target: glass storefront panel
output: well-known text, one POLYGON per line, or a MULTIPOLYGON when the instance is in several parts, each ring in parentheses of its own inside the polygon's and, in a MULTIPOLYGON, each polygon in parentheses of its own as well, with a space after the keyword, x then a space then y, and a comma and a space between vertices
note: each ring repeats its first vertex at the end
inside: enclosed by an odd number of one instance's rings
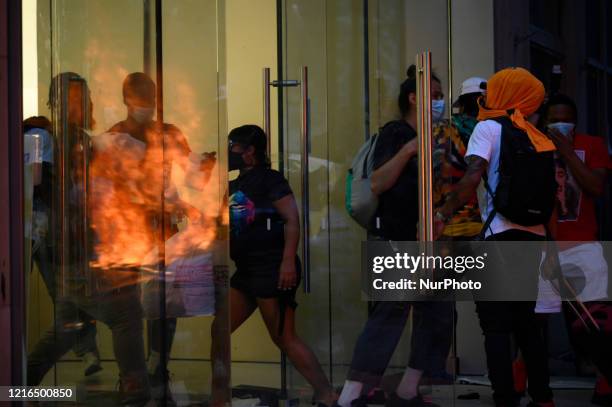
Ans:
POLYGON ((24 118, 28 184, 34 185, 26 191, 27 223, 33 269, 28 275, 28 384, 77 385, 77 399, 86 404, 138 403, 151 397, 189 404, 205 401, 210 395, 213 378, 219 398, 227 399, 230 377, 227 291, 228 279, 228 217, 223 209, 227 200, 225 70, 222 1, 199 2, 107 1, 31 1, 24 6, 34 8, 38 26, 36 48, 24 50, 37 56, 37 99, 31 99, 33 116, 24 118))
MULTIPOLYGON (((430 4, 406 1, 337 1, 333 2, 287 1, 283 4, 283 39, 282 50, 284 90, 282 118, 285 173, 297 194, 301 207, 308 208, 307 217, 301 217, 309 228, 300 243, 308 247, 304 281, 310 282, 299 297, 298 332, 314 351, 332 382, 339 385, 355 377, 355 369, 368 353, 390 358, 384 376, 367 384, 363 390, 366 394, 378 386, 390 392, 401 376, 411 355, 420 352, 410 345, 413 330, 410 321, 410 306, 404 303, 406 319, 380 319, 387 304, 367 303, 361 292, 361 258, 358 254, 366 237, 365 230, 350 218, 345 206, 346 176, 357 150, 389 121, 403 120, 398 105, 398 96, 409 66, 415 63, 417 54, 427 50, 432 51, 435 71, 440 78, 439 94, 450 88, 448 69, 449 41, 447 30, 447 1, 430 4), (385 325, 385 333, 372 334, 373 320, 385 325), (439 27, 434 36, 421 35, 431 26, 439 27), (401 338, 397 344, 387 338, 397 336, 401 338), (308 81, 304 83, 303 73, 306 68, 308 81), (303 100, 306 89, 308 100, 303 100)), ((437 383, 432 397, 446 405, 452 400, 454 371, 453 358, 449 356, 447 365, 428 373, 424 383, 437 383)), ((448 338, 448 346, 442 351, 445 361, 450 353, 454 335, 452 303, 431 312, 447 323, 435 333, 448 338)), ((289 385, 296 397, 307 392, 307 383, 292 364, 288 374, 289 385)), ((433 386, 425 385, 421 390, 431 395, 433 386)))

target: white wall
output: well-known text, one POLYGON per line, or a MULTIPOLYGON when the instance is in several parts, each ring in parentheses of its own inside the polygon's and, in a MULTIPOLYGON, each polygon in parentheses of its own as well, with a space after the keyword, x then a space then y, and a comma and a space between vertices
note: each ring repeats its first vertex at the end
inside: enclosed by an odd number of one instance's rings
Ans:
POLYGON ((38 115, 38 64, 37 31, 36 17, 37 9, 37 0, 22 0, 22 58, 23 70, 22 74, 23 78, 23 117, 26 118, 38 115))

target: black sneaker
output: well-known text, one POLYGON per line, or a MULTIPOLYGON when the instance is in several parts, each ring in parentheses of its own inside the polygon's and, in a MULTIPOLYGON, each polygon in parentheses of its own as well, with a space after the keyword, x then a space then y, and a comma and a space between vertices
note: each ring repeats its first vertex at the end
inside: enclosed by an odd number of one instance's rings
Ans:
POLYGON ((135 376, 133 377, 120 377, 116 387, 118 388, 119 405, 126 407, 139 407, 153 405, 149 386, 146 377, 139 377, 135 376))
POLYGON ((530 401, 527 405, 526 407, 555 407, 555 405, 553 401, 551 400, 552 401, 542 402, 538 402, 530 401))
POLYGON ((440 407, 439 405, 432 403, 426 402, 420 394, 415 397, 410 399, 404 399, 399 397, 395 392, 388 396, 385 406, 394 407, 440 407))
POLYGON ((377 388, 367 393, 367 403, 369 404, 380 405, 384 405, 386 401, 387 397, 385 393, 382 389, 378 388, 377 388))
POLYGON ((102 367, 98 355, 92 352, 88 352, 83 356, 83 360, 86 366, 84 372, 84 374, 86 377, 94 374, 102 370, 102 367))
POLYGON ((351 407, 367 407, 367 403, 368 399, 367 395, 361 395, 359 398, 355 399, 351 402, 351 407))
MULTIPOLYGON (((367 395, 363 395, 358 398, 353 400, 351 403, 351 407, 367 407, 367 395)), ((332 407, 341 407, 338 403, 337 399, 333 404, 332 407)), ((318 403, 319 407, 323 405, 322 403, 318 403)))
POLYGON ((158 367, 153 375, 149 375, 149 379, 151 387, 152 398, 157 401, 161 403, 164 398, 164 392, 165 394, 165 406, 173 407, 177 405, 172 393, 170 384, 171 376, 169 370, 162 371, 162 367, 158 367))

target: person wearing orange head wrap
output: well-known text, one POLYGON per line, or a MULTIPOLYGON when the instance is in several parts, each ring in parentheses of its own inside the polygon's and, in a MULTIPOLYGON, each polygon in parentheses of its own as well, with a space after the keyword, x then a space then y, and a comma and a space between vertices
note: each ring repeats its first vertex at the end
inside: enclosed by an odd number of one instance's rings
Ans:
POLYGON ((493 75, 488 81, 485 107, 481 106, 477 120, 483 120, 506 116, 510 117, 515 127, 519 128, 527 133, 535 149, 539 152, 554 151, 555 147, 552 141, 525 118, 536 112, 544 100, 545 92, 543 84, 527 70, 522 68, 506 68, 493 75))
MULTIPOLYGON (((488 240, 512 242, 526 242, 503 254, 499 252, 488 258, 486 266, 505 264, 517 274, 508 273, 508 278, 501 273, 493 275, 488 285, 495 280, 505 296, 521 274, 529 277, 518 287, 522 296, 525 292, 537 293, 537 276, 542 255, 541 244, 546 238, 544 215, 537 223, 518 224, 498 213, 494 204, 494 196, 502 178, 502 145, 510 145, 512 141, 527 142, 522 132, 538 154, 532 154, 542 161, 540 166, 533 166, 542 172, 529 172, 529 183, 546 187, 541 190, 544 195, 550 192, 547 202, 554 203, 554 163, 551 152, 556 149, 551 140, 535 128, 526 118, 536 112, 543 101, 545 94, 543 84, 523 68, 509 68, 498 72, 488 80, 486 102, 480 106, 477 124, 470 138, 465 155, 468 167, 464 175, 436 212, 434 222, 434 235, 441 235, 447 222, 478 190, 479 206, 482 220, 486 225, 480 234, 488 240), (549 162, 551 171, 545 173, 549 162), (522 137, 513 140, 509 137, 522 137)), ((535 311, 535 301, 480 300, 476 298, 476 308, 484 337, 488 372, 491 383, 495 405, 499 407, 518 406, 520 401, 514 389, 511 342, 514 338, 526 361, 529 380, 528 393, 532 400, 529 406, 540 407, 554 407, 553 394, 549 384, 550 376, 545 342, 538 329, 539 323, 535 311)), ((528 199, 529 191, 519 189, 512 191, 512 198, 528 199)), ((518 159, 519 149, 506 151, 506 161, 518 159)))

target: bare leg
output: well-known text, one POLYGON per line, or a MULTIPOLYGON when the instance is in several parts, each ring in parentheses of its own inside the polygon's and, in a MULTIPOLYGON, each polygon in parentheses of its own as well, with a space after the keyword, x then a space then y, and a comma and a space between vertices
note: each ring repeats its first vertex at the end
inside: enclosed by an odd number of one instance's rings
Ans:
POLYGON ((314 390, 316 399, 330 406, 338 398, 315 355, 309 347, 296 335, 294 322, 295 314, 295 310, 288 306, 285 313, 284 329, 282 335, 279 335, 280 309, 278 299, 274 298, 257 299, 257 303, 267 328, 272 339, 279 349, 285 353, 289 359, 304 378, 310 383, 314 390))
MULTIPOLYGON (((256 304, 251 301, 241 292, 231 287, 229 296, 230 302, 230 332, 234 332, 245 321, 250 317, 256 308, 256 304)), ((210 406, 222 406, 232 400, 226 400, 225 391, 230 382, 229 376, 223 375, 217 375, 213 374, 214 379, 212 385, 210 406)), ((225 345, 219 342, 223 340, 213 333, 220 331, 215 325, 222 323, 215 318, 211 331, 212 335, 211 354, 211 361, 214 370, 218 363, 216 360, 216 350, 221 348, 225 345)))

